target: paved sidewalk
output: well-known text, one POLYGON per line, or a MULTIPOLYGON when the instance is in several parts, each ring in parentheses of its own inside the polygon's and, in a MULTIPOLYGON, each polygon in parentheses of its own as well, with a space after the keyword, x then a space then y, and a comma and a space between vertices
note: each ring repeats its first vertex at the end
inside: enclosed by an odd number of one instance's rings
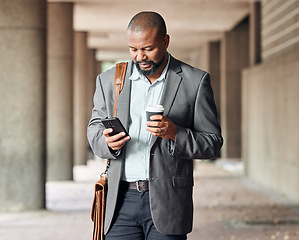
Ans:
MULTIPOLYGON (((257 185, 242 177, 242 165, 222 160, 215 163, 205 162, 197 162, 195 169, 194 203, 195 207, 194 218, 194 231, 188 235, 188 240, 299 240, 299 207, 295 206, 287 199, 257 185)), ((0 213, 0 240, 91 240, 92 223, 90 219, 90 210, 93 194, 93 185, 104 166, 104 162, 100 160, 93 160, 88 162, 88 166, 75 166, 74 171, 75 182, 47 182, 47 210, 41 211, 18 213, 0 213)))
POLYGON ((195 205, 194 229, 188 240, 269 240, 299 240, 299 210, 298 206, 294 206, 289 200, 242 177, 238 171, 227 171, 217 168, 218 164, 227 169, 233 168, 231 170, 240 168, 224 161, 219 161, 225 163, 209 164, 205 163, 197 165, 196 171, 195 194, 194 193, 195 205))

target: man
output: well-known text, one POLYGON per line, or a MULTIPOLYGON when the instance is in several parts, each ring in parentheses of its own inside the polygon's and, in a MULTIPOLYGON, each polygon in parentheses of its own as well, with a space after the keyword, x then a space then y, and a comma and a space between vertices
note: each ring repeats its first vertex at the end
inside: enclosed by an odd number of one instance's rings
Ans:
POLYGON ((97 77, 97 85, 94 100, 94 108, 88 128, 88 139, 95 154, 100 157, 111 159, 108 175, 108 190, 105 220, 105 231, 106 239, 137 240, 187 239, 186 234, 192 231, 193 205, 192 199, 193 181, 193 159, 211 159, 217 156, 223 143, 208 73, 190 66, 173 58, 167 51, 170 39, 163 18, 155 12, 141 12, 134 16, 127 27, 127 37, 129 49, 132 59, 128 65, 123 89, 117 101, 117 111, 118 117, 129 132, 130 137, 124 137, 123 133, 111 136, 112 129, 105 129, 101 123, 101 119, 113 116, 114 93, 113 86, 114 69, 108 70, 97 77), (160 104, 164 106, 164 115, 158 115, 152 116, 151 121, 146 121, 145 107, 149 104, 160 104))

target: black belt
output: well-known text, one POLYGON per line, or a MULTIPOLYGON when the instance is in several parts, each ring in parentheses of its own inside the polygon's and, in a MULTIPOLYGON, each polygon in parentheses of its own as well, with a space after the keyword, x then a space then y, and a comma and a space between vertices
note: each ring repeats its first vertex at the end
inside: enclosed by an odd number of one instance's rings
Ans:
POLYGON ((138 191, 139 192, 144 192, 149 190, 149 181, 143 180, 139 180, 141 181, 131 182, 121 181, 121 187, 126 190, 129 189, 133 189, 138 191))

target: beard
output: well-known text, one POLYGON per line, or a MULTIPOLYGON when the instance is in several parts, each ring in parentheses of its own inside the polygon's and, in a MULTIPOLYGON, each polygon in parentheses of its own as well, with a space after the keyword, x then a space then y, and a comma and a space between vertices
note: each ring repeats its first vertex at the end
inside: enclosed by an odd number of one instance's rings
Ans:
POLYGON ((145 76, 150 76, 154 74, 162 64, 165 58, 164 56, 163 59, 159 62, 155 63, 154 61, 136 61, 135 64, 137 68, 138 71, 145 76), (151 64, 152 68, 149 70, 142 70, 139 65, 141 63, 147 63, 151 64))

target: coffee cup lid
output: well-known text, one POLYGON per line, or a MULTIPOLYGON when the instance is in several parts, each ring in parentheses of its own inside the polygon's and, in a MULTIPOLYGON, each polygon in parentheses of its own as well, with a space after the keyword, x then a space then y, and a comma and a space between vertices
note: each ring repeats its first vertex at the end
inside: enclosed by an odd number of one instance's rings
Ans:
POLYGON ((146 111, 153 112, 160 112, 164 111, 164 107, 161 105, 148 105, 146 109, 146 111))

